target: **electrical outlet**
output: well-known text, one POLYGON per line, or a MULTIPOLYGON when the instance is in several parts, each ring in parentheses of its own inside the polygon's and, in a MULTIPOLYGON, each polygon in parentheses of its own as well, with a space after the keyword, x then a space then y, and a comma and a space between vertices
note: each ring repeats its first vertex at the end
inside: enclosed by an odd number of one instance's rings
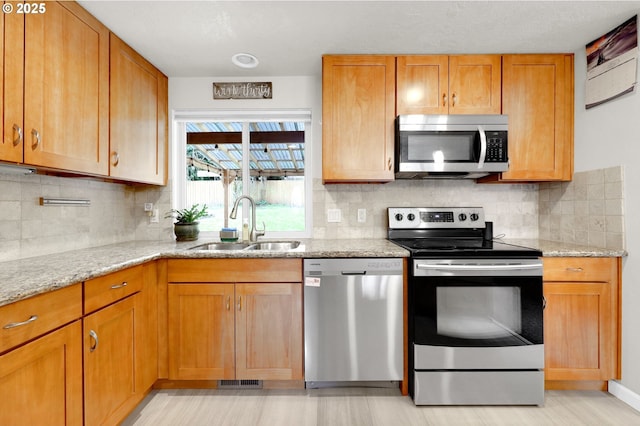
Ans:
POLYGON ((339 209, 328 209, 327 212, 327 222, 335 222, 333 223, 341 222, 341 210, 339 209))
POLYGON ((366 222, 366 209, 358 209, 357 212, 357 220, 359 223, 363 223, 366 222))
POLYGON ((147 212, 152 212, 153 210, 153 203, 144 203, 144 211, 147 212))

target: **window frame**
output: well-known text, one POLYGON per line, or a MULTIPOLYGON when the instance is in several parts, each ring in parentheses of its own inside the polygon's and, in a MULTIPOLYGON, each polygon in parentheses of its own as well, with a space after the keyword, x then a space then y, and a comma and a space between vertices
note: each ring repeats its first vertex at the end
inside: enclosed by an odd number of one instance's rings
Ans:
MULTIPOLYGON (((248 154, 249 146, 249 137, 248 126, 244 123, 257 122, 272 122, 293 121, 305 123, 304 157, 305 221, 305 231, 271 231, 267 228, 264 239, 301 238, 311 238, 313 230, 313 202, 312 193, 313 187, 312 176, 313 178, 311 157, 312 147, 312 129, 311 110, 307 109, 231 110, 233 109, 213 110, 173 110, 172 115, 172 134, 171 155, 172 159, 171 176, 171 201, 173 209, 181 209, 186 207, 186 195, 185 191, 187 174, 185 157, 186 147, 186 122, 238 122, 243 123, 243 139, 242 137, 243 154, 248 154)), ((243 183, 243 195, 248 195, 250 186, 245 184, 244 178, 250 176, 249 163, 249 155, 243 155, 242 169, 243 183)), ((219 239, 219 231, 200 232, 200 237, 204 239, 219 239)), ((249 216, 249 209, 242 208, 243 218, 249 216)), ((258 225, 261 220, 257 218, 258 225)))

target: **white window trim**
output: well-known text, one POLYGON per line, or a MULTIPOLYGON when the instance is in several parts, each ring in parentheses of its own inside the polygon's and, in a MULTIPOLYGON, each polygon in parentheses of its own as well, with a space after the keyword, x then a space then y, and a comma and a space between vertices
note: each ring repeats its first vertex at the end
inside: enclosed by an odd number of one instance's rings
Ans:
MULTIPOLYGON (((300 121, 305 123, 305 141, 304 145, 305 167, 305 231, 266 231, 264 239, 295 238, 311 238, 313 229, 313 201, 312 197, 313 185, 313 176, 311 156, 312 150, 312 130, 311 111, 306 109, 242 110, 185 110, 172 110, 172 140, 171 147, 172 167, 171 178, 172 208, 179 209, 186 207, 186 195, 184 189, 186 185, 186 162, 183 155, 186 151, 186 122, 209 122, 218 121, 227 122, 280 121, 300 121)), ((219 232, 201 232, 200 237, 205 238, 219 238, 219 232)), ((248 190, 248 186, 243 185, 243 193, 248 190)), ((247 171, 250 164, 247 157, 246 162, 247 171)), ((245 167, 243 158, 243 170, 245 167)), ((243 146, 245 141, 243 136, 243 146)))

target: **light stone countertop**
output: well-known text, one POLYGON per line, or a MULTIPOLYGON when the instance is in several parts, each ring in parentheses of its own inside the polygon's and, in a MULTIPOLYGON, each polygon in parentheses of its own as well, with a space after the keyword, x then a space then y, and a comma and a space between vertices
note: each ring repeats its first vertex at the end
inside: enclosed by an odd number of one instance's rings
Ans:
POLYGON ((629 254, 624 249, 612 249, 588 246, 568 243, 534 239, 499 239, 498 241, 511 244, 538 249, 542 252, 544 257, 625 257, 629 254))
MULTIPOLYGON (((202 244, 215 241, 201 240, 193 242, 175 242, 141 241, 116 244, 10 261, 0 262, 0 306, 53 290, 101 276, 156 259, 166 258, 298 258, 385 257, 389 258, 408 257, 410 252, 384 239, 340 239, 336 240, 302 239, 300 247, 287 251, 217 251, 189 250, 189 248, 202 244)), ((627 256, 625 250, 612 250, 538 240, 506 240, 502 242, 540 249, 544 256, 562 257, 567 256, 607 257, 627 256)))
POLYGON ((409 257, 408 251, 384 239, 323 240, 301 239, 300 247, 287 251, 263 251, 259 250, 243 251, 238 250, 222 251, 188 250, 189 248, 209 242, 216 242, 205 240, 189 242, 174 242, 143 241, 123 243, 16 260, 0 262, 0 306, 43 293, 61 288, 160 258, 332 258, 347 257, 409 257))

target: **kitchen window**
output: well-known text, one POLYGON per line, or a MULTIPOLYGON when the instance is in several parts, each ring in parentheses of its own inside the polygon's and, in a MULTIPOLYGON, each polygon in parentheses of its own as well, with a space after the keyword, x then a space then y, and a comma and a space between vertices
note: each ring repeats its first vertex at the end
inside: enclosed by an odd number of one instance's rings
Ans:
POLYGON ((249 202, 243 201, 235 220, 229 218, 234 201, 241 195, 250 195, 256 203, 256 221, 259 228, 266 227, 266 238, 310 237, 311 233, 311 181, 307 153, 311 152, 310 139, 310 111, 237 111, 202 113, 177 113, 174 122, 174 208, 180 208, 197 204, 207 204, 210 216, 200 220, 200 232, 216 238, 222 227, 234 227, 241 231, 243 220, 248 220, 251 227, 251 215, 249 202))

